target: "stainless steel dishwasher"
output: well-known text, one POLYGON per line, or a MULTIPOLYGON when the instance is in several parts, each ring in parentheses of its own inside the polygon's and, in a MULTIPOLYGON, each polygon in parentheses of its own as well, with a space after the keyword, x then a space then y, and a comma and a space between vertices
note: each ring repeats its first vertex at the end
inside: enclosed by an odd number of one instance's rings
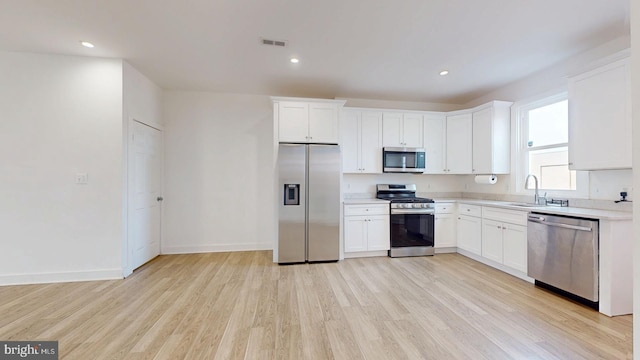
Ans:
POLYGON ((528 276, 536 279, 536 285, 540 282, 588 300, 594 303, 598 302, 599 283, 598 279, 599 275, 599 224, 597 220, 551 215, 532 212, 528 217, 527 237, 528 241, 528 276))

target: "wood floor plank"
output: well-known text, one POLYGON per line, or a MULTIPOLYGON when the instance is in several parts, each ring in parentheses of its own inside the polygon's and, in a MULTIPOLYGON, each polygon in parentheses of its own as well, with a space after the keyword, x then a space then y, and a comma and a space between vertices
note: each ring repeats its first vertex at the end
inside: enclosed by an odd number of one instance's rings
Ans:
POLYGON ((632 316, 610 317, 457 254, 439 254, 433 257, 395 258, 385 257, 350 259, 335 263, 282 266, 273 263, 270 251, 217 253, 159 256, 124 280, 0 287, 0 340, 59 340, 61 358, 72 359, 290 359, 632 359, 632 316))

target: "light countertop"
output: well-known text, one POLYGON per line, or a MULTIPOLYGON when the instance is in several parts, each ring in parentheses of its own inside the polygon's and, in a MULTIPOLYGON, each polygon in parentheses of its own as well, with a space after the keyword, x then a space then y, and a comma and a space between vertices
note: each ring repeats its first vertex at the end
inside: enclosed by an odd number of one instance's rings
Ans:
POLYGON ((511 205, 513 202, 475 199, 466 199, 460 198, 458 199, 434 199, 436 203, 450 203, 454 202, 468 204, 483 206, 491 206, 520 211, 560 215, 581 217, 614 221, 631 220, 634 215, 630 212, 593 209, 570 207, 546 206, 526 207, 511 205))
POLYGON ((374 198, 353 198, 351 199, 346 199, 342 202, 346 205, 355 204, 389 204, 390 202, 391 201, 374 198))

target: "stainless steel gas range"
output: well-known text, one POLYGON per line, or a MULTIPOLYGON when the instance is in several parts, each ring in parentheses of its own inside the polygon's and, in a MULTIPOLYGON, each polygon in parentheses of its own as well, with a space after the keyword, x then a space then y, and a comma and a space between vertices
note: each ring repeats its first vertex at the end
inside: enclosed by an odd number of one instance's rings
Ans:
POLYGON ((391 249, 388 253, 390 257, 421 256, 434 254, 434 233, 435 211, 433 199, 416 197, 416 184, 378 184, 376 197, 379 199, 390 200, 390 233, 391 249))

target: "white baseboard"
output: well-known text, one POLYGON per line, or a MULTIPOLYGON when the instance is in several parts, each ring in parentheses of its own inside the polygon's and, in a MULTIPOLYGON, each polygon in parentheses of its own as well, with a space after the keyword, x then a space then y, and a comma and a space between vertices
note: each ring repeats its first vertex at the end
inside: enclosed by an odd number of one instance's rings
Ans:
POLYGON ((163 254, 183 254, 196 253, 219 252, 255 251, 264 250, 273 250, 273 244, 269 243, 249 243, 247 244, 223 244, 201 245, 168 246, 162 247, 161 252, 163 254))
POLYGON ((458 248, 458 253, 479 262, 492 267, 516 277, 528 282, 533 283, 535 282, 535 279, 529 277, 524 273, 520 271, 488 259, 481 256, 465 250, 458 248))
POLYGON ((77 271, 71 272, 49 273, 27 274, 0 275, 0 286, 13 285, 39 284, 48 283, 73 282, 90 281, 123 279, 123 272, 121 268, 113 269, 87 271, 77 271))
POLYGON ((387 250, 384 250, 380 251, 376 251, 354 252, 346 252, 344 253, 344 257, 345 259, 352 258, 369 257, 388 256, 388 252, 387 250))
POLYGON ((434 248, 434 250, 435 254, 450 253, 455 253, 457 252, 457 248, 455 247, 442 247, 440 248, 434 248))

